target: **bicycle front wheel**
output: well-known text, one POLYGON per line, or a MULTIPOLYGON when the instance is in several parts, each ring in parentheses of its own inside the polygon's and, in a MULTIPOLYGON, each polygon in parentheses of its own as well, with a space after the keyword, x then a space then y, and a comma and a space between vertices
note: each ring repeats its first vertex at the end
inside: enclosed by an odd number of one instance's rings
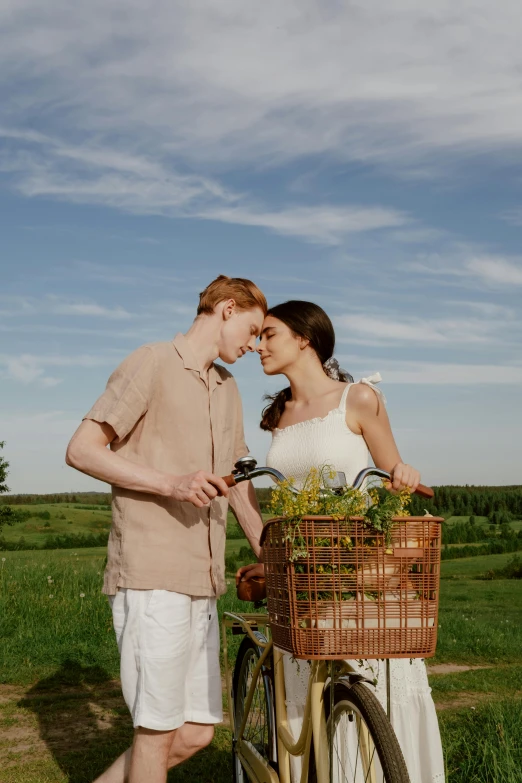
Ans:
MULTIPOLYGON (((277 756, 274 693, 271 669, 267 665, 262 670, 256 683, 252 702, 241 738, 250 742, 261 757, 271 766, 277 768, 277 756)), ((233 702, 235 733, 233 740, 233 783, 248 783, 248 777, 235 750, 239 737, 238 733, 244 716, 245 702, 252 683, 253 674, 263 650, 254 643, 250 637, 246 636, 241 643, 236 660, 233 678, 233 702)), ((254 632, 261 642, 266 642, 266 638, 258 632, 254 632)))
MULTIPOLYGON (((377 698, 362 682, 349 686, 337 682, 334 687, 334 703, 332 711, 330 704, 329 692, 325 692, 325 704, 328 740, 328 748, 332 746, 332 731, 333 733, 333 758, 331 783, 411 783, 400 746, 386 714, 377 698)), ((310 762, 309 783, 318 783, 313 753, 310 762)))

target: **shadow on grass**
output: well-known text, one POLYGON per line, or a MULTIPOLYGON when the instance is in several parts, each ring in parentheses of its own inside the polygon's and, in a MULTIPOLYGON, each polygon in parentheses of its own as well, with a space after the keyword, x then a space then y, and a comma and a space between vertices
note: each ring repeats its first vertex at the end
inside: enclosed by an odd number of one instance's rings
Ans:
MULTIPOLYGON (((65 659, 60 667, 52 676, 42 679, 28 691, 18 705, 33 712, 38 718, 40 734, 57 764, 69 783, 89 783, 102 773, 132 742, 133 731, 130 716, 122 697, 119 683, 113 680, 103 668, 97 665, 83 665, 76 660, 65 659)), ((224 727, 217 727, 216 736, 212 745, 190 760, 169 773, 169 782, 196 780, 200 783, 228 783, 231 779, 230 746, 230 733, 224 727)))

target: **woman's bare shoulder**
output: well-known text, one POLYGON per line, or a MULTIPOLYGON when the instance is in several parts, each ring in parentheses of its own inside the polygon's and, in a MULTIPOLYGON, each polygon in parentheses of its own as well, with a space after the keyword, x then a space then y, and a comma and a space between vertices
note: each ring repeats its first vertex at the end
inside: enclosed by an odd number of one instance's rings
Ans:
POLYGON ((353 383, 348 395, 348 403, 347 408, 350 407, 360 413, 367 414, 377 414, 379 407, 379 402, 378 395, 374 389, 366 384, 362 383, 353 383))

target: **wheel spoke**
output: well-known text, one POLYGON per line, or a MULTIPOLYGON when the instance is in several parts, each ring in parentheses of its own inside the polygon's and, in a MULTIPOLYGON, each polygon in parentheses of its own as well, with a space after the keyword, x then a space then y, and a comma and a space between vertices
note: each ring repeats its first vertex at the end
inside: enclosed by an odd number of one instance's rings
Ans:
POLYGON ((373 763, 373 759, 375 754, 375 745, 372 741, 373 749, 372 754, 370 759, 369 762, 368 770, 365 776, 365 783, 368 779, 368 775, 372 774, 371 773, 373 763))

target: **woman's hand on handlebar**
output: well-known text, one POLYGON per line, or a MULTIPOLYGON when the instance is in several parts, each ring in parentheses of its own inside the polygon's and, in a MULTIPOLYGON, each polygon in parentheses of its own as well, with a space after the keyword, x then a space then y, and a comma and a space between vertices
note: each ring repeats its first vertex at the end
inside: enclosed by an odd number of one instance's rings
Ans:
POLYGON ((264 578, 264 563, 255 563, 240 567, 236 573, 236 587, 240 581, 246 581, 254 577, 260 577, 264 578))
POLYGON ((419 485, 421 476, 419 471, 407 464, 400 462, 394 466, 390 472, 391 477, 391 481, 387 483, 387 488, 393 492, 397 492, 407 488, 413 493, 419 485))

